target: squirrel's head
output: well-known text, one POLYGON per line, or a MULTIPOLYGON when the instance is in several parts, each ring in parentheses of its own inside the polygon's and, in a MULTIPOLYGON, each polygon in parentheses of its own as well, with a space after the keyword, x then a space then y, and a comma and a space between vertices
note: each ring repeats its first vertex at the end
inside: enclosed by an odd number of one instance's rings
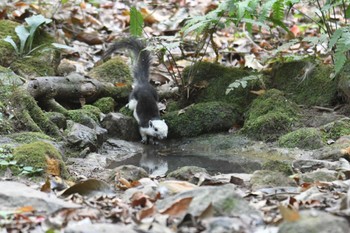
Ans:
POLYGON ((149 123, 149 127, 151 131, 152 136, 157 138, 159 139, 163 139, 167 137, 168 131, 168 127, 164 120, 150 120, 149 123))

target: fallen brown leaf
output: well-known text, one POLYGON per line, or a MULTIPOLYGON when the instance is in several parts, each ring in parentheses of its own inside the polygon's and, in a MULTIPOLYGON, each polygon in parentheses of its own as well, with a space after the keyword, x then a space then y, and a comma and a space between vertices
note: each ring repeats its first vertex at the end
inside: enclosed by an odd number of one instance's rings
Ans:
POLYGON ((50 179, 51 178, 47 177, 45 183, 41 186, 40 190, 41 192, 50 193, 51 191, 51 184, 50 179))
POLYGON ((174 217, 183 215, 187 211, 190 204, 193 198, 194 197, 188 197, 179 200, 174 203, 168 208, 165 210, 159 212, 162 214, 167 214, 174 217))
POLYGON ((46 159, 46 165, 47 163, 46 169, 46 173, 50 175, 56 176, 60 176, 60 163, 57 159, 51 158, 47 156, 46 159))
POLYGON ((265 89, 260 89, 262 90, 254 91, 253 90, 251 91, 250 92, 259 96, 263 95, 266 91, 265 89))
POLYGON ((157 209, 155 205, 153 205, 150 207, 141 209, 138 213, 137 216, 138 220, 141 220, 145 218, 153 216, 157 211, 157 209))
POLYGON ((299 212, 294 209, 287 207, 289 206, 284 206, 280 205, 278 207, 282 216, 285 221, 293 222, 299 220, 300 218, 300 216, 299 212))
POLYGON ((142 192, 135 192, 130 199, 131 201, 131 205, 132 207, 139 206, 144 207, 153 205, 152 204, 150 200, 150 197, 146 195, 142 192))
POLYGON ((25 206, 21 207, 17 209, 16 208, 16 213, 23 213, 32 212, 36 209, 33 208, 33 206, 25 206))

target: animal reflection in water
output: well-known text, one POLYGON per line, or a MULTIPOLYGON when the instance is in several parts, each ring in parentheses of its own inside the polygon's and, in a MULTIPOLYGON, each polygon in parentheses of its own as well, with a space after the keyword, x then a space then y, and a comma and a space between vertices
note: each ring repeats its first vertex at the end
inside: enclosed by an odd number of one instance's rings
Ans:
POLYGON ((140 161, 140 166, 146 170, 152 176, 164 176, 168 170, 168 162, 161 156, 157 155, 156 151, 153 149, 147 149, 142 153, 140 161))

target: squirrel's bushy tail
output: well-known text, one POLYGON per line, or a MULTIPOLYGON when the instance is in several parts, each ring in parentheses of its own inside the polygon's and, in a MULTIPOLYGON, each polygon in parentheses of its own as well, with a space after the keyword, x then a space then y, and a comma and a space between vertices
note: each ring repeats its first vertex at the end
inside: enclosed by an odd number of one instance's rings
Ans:
POLYGON ((124 39, 114 42, 111 46, 105 53, 103 57, 105 58, 110 56, 111 54, 117 50, 123 49, 127 49, 132 51, 135 57, 135 62, 133 70, 134 80, 135 78, 137 82, 141 83, 145 82, 149 82, 149 72, 151 60, 150 52, 149 51, 144 48, 146 48, 145 43, 144 44, 141 40, 134 38, 124 38, 124 39))

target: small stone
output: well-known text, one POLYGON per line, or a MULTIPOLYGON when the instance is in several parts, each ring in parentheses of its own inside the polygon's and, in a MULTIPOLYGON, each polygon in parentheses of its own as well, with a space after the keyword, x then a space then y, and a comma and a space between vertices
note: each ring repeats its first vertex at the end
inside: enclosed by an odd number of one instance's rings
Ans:
POLYGON ((324 212, 316 210, 307 210, 303 211, 300 211, 300 216, 301 216, 299 220, 294 222, 285 222, 281 224, 278 233, 296 233, 294 232, 303 233, 349 233, 349 224, 345 218, 335 216, 331 214, 324 212))

